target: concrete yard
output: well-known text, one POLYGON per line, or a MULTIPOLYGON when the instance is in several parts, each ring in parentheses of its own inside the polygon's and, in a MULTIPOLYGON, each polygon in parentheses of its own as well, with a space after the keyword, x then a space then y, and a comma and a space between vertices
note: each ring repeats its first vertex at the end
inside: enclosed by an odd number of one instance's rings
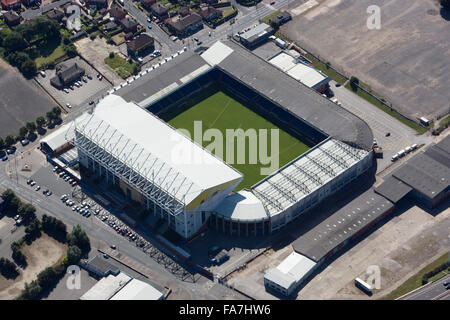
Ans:
POLYGON ((349 75, 355 75, 362 81, 371 86, 373 90, 390 102, 396 107, 413 117, 425 116, 431 118, 449 111, 450 91, 450 67, 449 63, 450 41, 448 33, 450 13, 441 11, 436 0, 377 1, 367 0, 329 0, 313 1, 319 3, 310 9, 295 16, 291 9, 293 20, 281 27, 281 32, 306 49, 311 51, 349 75), (369 5, 377 4, 381 9, 381 30, 368 30, 366 22, 369 16, 366 11, 369 5))
POLYGON ((27 80, 14 68, 9 65, 4 61, 0 59, 0 137, 4 138, 10 134, 15 136, 19 134, 19 128, 25 125, 29 121, 35 121, 38 116, 45 116, 46 112, 50 111, 56 104, 39 86, 34 80, 27 80))

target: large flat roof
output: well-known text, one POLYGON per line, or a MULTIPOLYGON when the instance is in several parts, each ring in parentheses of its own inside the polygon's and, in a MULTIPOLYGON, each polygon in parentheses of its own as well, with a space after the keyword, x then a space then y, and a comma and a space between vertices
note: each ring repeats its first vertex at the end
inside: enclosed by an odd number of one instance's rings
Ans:
POLYGON ((389 201, 383 197, 375 193, 373 189, 370 189, 337 211, 293 242, 293 247, 295 251, 317 262, 347 239, 350 238, 390 209, 392 209, 394 205, 389 201))
POLYGON ((251 191, 242 190, 237 193, 230 194, 222 201, 218 205, 214 210, 217 214, 227 219, 234 221, 246 222, 257 221, 261 221, 267 219, 269 217, 260 199, 253 194, 251 191))
POLYGON ((163 189, 170 188, 169 192, 173 194, 178 200, 187 204, 197 197, 203 190, 242 178, 240 173, 207 151, 180 132, 149 112, 133 103, 129 103, 120 97, 112 94, 105 97, 96 107, 91 117, 76 122, 77 130, 102 147, 111 151, 115 156, 131 166, 142 175, 160 185, 163 189))
POLYGON ((112 300, 160 300, 163 298, 163 294, 149 284, 144 282, 137 279, 132 279, 129 283, 118 292, 109 299, 112 300))
POLYGON ((375 188, 375 192, 376 192, 394 203, 396 203, 408 194, 413 189, 409 186, 401 181, 397 179, 392 176, 389 176, 384 180, 382 184, 375 188))
POLYGON ((98 281, 95 285, 80 298, 80 300, 108 300, 122 288, 131 280, 131 277, 123 273, 119 273, 117 276, 111 275, 98 281))

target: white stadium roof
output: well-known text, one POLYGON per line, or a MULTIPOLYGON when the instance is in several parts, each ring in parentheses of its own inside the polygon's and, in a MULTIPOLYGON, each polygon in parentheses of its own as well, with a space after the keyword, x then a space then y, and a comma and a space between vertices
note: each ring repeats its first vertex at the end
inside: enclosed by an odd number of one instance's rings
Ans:
POLYGON ((236 221, 246 222, 255 221, 261 221, 265 219, 268 219, 268 215, 260 199, 257 198, 251 191, 242 190, 237 193, 228 196, 216 207, 214 211, 219 215, 231 220, 236 221))
POLYGON ((241 174, 221 160, 157 117, 131 102, 127 102, 121 97, 112 94, 107 96, 97 105, 92 116, 86 119, 81 117, 76 120, 77 130, 90 140, 139 173, 139 174, 168 192, 180 202, 187 204, 193 200, 203 191, 209 188, 241 178, 241 174))

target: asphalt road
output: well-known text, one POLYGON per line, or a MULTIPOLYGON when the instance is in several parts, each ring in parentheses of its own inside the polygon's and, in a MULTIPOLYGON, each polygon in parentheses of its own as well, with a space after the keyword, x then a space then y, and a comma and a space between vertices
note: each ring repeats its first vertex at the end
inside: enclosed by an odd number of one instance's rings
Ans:
POLYGON ((443 282, 450 281, 450 274, 433 283, 425 286, 420 289, 408 294, 399 300, 450 300, 450 289, 448 290, 443 286, 443 282))

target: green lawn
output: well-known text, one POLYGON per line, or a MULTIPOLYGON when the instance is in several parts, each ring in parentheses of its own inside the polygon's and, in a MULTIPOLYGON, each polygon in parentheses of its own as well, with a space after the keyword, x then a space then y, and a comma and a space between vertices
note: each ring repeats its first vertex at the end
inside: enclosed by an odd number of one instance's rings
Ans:
POLYGON ((134 62, 130 64, 127 60, 115 54, 115 55, 112 59, 108 57, 104 59, 104 62, 114 70, 115 70, 118 75, 124 79, 125 79, 132 75, 133 73, 134 66, 139 64, 134 62))
POLYGON ((314 67, 320 70, 333 80, 341 84, 345 84, 346 79, 337 73, 332 69, 331 68, 327 68, 326 64, 323 63, 315 58, 311 55, 306 53, 305 57, 309 60, 310 60, 314 67))
POLYGON ((364 91, 359 88, 358 88, 356 92, 352 90, 352 89, 349 82, 345 87, 355 93, 362 98, 374 105, 398 120, 403 123, 415 130, 420 135, 424 133, 429 129, 424 127, 423 127, 417 123, 408 119, 405 118, 396 112, 395 111, 391 111, 391 109, 364 91))
POLYGON ((261 19, 262 22, 270 25, 270 18, 271 20, 274 16, 275 17, 281 13, 281 12, 282 11, 278 10, 269 15, 261 19))
MULTIPOLYGON (((271 156, 271 133, 270 129, 279 129, 278 151, 280 151, 274 154, 279 160, 279 168, 302 154, 310 148, 305 144, 246 107, 222 91, 216 91, 205 98, 200 100, 197 98, 186 104, 191 107, 168 121, 173 127, 187 129, 193 139, 194 125, 194 121, 202 121, 202 132, 209 128, 215 128, 220 130, 224 138, 223 149, 223 157, 226 161, 226 151, 225 135, 226 129, 236 129, 240 128, 245 131, 249 129, 255 129, 257 133, 261 129, 269 129, 267 136, 267 153, 271 156)), ((243 181, 237 186, 236 190, 240 190, 251 186, 265 177, 260 172, 260 167, 268 167, 268 165, 261 164, 259 155, 256 164, 249 164, 249 151, 248 138, 246 138, 245 155, 245 164, 237 164, 237 144, 235 138, 234 149, 234 159, 228 163, 244 175, 243 181)), ((211 141, 202 141, 204 147, 213 142, 211 141)))
MULTIPOLYGON (((398 298, 422 286, 422 279, 423 275, 429 272, 439 266, 448 261, 449 255, 448 253, 445 253, 435 261, 425 267, 416 274, 408 279, 404 283, 387 295, 382 298, 388 300, 393 300, 398 298)), ((443 276, 445 272, 442 272, 428 280, 430 281, 437 280, 439 275, 443 276)))

